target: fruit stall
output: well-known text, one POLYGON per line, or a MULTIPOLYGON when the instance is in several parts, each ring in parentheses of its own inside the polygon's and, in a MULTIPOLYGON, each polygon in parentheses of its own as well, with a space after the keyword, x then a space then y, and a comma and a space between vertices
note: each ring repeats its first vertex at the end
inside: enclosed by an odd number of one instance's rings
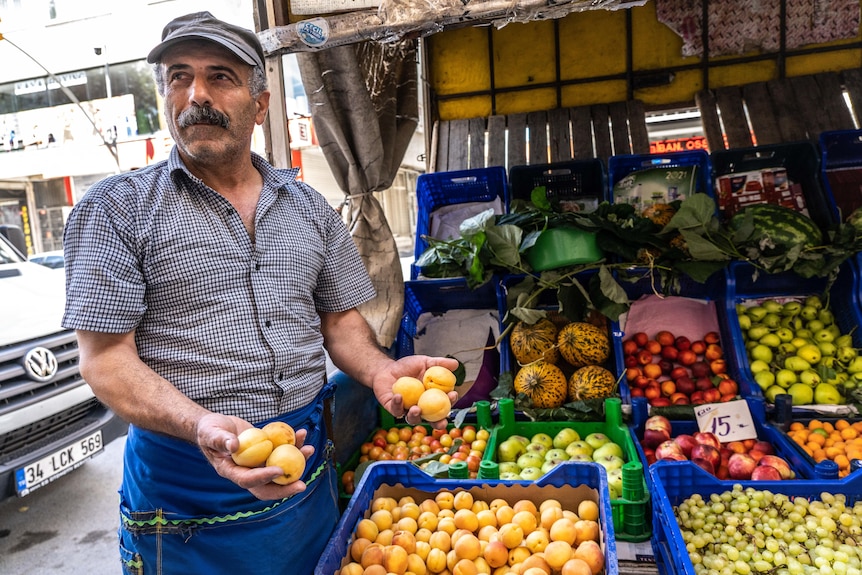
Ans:
MULTIPOLYGON (((415 250, 392 351, 396 358, 413 353, 456 356, 462 366, 451 375, 461 399, 449 406, 434 389, 435 376, 398 384, 432 419, 447 410, 450 425, 443 430, 396 420, 370 402, 347 401, 362 422, 336 422, 342 516, 317 567, 316 575, 465 575, 734 574, 860 573, 862 569, 862 370, 860 322, 862 134, 844 101, 862 110, 857 3, 827 4, 856 28, 840 37, 837 22, 805 13, 791 0, 768 6, 707 1, 692 15, 693 4, 660 1, 620 4, 563 17, 533 6, 520 13, 495 12, 479 26, 467 25, 493 2, 459 3, 410 21, 410 7, 383 2, 313 18, 270 3, 259 16, 266 51, 309 52, 361 39, 422 38, 427 78, 427 171, 417 178, 415 250), (694 101, 708 140, 697 149, 649 148, 644 110, 694 101), (757 27, 773 8, 782 30, 780 47, 762 45, 729 59, 719 45, 743 34, 721 34, 733 22, 758 42, 770 27, 757 27), (819 30, 824 51, 793 44, 800 17, 819 30)), ((290 153, 280 130, 269 128, 274 155, 290 153)), ((344 373, 335 373, 340 391, 356 387, 344 373)))

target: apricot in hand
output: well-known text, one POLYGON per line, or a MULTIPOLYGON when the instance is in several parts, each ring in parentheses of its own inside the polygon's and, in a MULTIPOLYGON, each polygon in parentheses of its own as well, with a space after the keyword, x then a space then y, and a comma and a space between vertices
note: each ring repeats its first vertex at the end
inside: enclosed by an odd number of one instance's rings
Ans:
POLYGON ((236 451, 231 454, 232 458, 237 465, 248 467, 257 467, 263 464, 270 455, 273 450, 273 443, 269 438, 266 432, 259 428, 252 427, 245 430, 238 435, 239 447, 236 451))

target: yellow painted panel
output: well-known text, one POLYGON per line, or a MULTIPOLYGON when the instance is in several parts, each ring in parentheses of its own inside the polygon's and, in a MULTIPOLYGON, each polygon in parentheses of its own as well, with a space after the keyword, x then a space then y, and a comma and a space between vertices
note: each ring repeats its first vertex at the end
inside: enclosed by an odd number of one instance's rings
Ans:
POLYGON ((777 78, 777 65, 775 61, 770 60, 766 61, 752 62, 718 67, 710 69, 709 76, 710 88, 716 88, 730 86, 737 86, 757 82, 769 81, 777 78))
POLYGON ((670 84, 642 89, 634 91, 634 98, 642 100, 646 107, 661 107, 676 104, 683 106, 693 105, 694 95, 703 88, 701 70, 687 70, 676 72, 673 80, 670 84))
POLYGON ((487 32, 486 28, 470 27, 431 35, 427 44, 429 51, 429 71, 431 78, 431 88, 439 94, 443 95, 477 91, 490 89, 490 68, 488 64, 488 49, 487 32))
POLYGON ((795 76, 837 71, 859 67, 862 60, 862 52, 858 48, 820 54, 812 54, 786 58, 786 76, 795 76))
POLYGON ((473 96, 444 101, 441 101, 438 105, 438 111, 441 120, 445 120, 466 119, 480 117, 486 117, 492 115, 491 106, 491 100, 489 96, 473 96))
POLYGON ((631 8, 633 44, 633 69, 637 71, 650 70, 695 63, 700 60, 696 57, 683 57, 682 52, 683 40, 667 26, 659 22, 656 17, 655 3, 650 2, 641 7, 631 8))
POLYGON ((557 108, 556 91, 552 88, 546 88, 532 90, 497 94, 496 105, 497 114, 509 114, 552 109, 557 108))
POLYGON ((624 80, 610 81, 590 83, 566 86, 562 88, 562 107, 572 107, 602 103, 606 103, 626 100, 626 84, 624 80))
POLYGON ((555 59, 554 30, 552 20, 524 23, 512 23, 492 32, 494 56, 494 76, 495 86, 499 88, 533 85, 539 83, 550 83, 556 80, 554 63, 555 59))
POLYGON ((560 51, 561 55, 560 70, 561 79, 566 80, 624 73, 626 69, 626 28, 625 13, 622 9, 617 11, 595 10, 572 14, 559 20, 560 51))

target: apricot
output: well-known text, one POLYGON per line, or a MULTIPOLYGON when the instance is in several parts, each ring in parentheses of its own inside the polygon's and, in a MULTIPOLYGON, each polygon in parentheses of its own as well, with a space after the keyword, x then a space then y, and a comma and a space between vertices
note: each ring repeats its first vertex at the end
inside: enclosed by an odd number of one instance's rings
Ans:
POLYGON ((238 434, 239 445, 238 449, 231 454, 232 458, 237 465, 251 468, 260 466, 266 462, 273 450, 273 444, 264 431, 259 428, 251 427, 238 434))
POLYGON ((584 560, 577 558, 572 558, 564 564, 561 570, 561 575, 592 575, 592 568, 584 560))
POLYGON ((572 559, 573 551, 571 546, 566 541, 555 541, 548 544, 544 551, 544 555, 545 559, 552 569, 557 571, 561 570, 565 563, 572 559))
POLYGON ((596 575, 601 572, 604 566, 604 555, 600 546, 596 541, 589 540, 583 542, 578 545, 573 554, 574 558, 582 559, 588 564, 593 574, 596 575))
POLYGON ((421 411, 421 417, 425 420, 431 422, 439 421, 447 418, 451 410, 451 402, 446 392, 436 388, 431 388, 425 390, 420 397, 417 404, 421 411))
POLYGON ((273 447, 274 448, 280 445, 287 444, 295 445, 296 441, 295 431, 289 424, 279 421, 275 421, 267 424, 262 428, 272 443, 273 447))
POLYGON ((442 391, 446 393, 453 391, 456 383, 456 377, 453 372, 442 366, 430 366, 425 372, 423 376, 423 384, 426 389, 430 389, 434 388, 442 391))
POLYGON ((266 466, 279 466, 285 475, 275 478, 274 482, 281 485, 287 485, 300 479, 305 469, 306 462, 305 457, 299 449, 295 445, 289 444, 283 444, 273 449, 266 461, 266 466))
POLYGON ((404 408, 408 409, 413 406, 418 404, 419 398, 426 388, 422 381, 414 377, 404 376, 396 380, 392 387, 392 393, 401 395, 404 408))

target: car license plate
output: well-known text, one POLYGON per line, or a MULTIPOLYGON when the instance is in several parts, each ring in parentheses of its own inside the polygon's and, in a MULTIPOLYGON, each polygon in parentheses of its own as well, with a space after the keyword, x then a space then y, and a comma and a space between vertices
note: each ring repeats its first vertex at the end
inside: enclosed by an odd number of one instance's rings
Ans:
POLYGON ((104 449, 101 430, 94 433, 27 466, 16 470, 15 474, 17 495, 22 497, 77 468, 90 458, 104 449))

